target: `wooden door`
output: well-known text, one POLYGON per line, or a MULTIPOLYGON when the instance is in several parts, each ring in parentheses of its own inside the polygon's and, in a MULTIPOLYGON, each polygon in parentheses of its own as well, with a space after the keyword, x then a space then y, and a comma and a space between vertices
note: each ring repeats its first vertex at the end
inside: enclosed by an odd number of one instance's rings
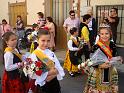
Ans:
POLYGON ((16 25, 16 23, 17 15, 21 15, 23 22, 24 20, 24 24, 26 27, 27 23, 27 16, 26 3, 24 2, 21 2, 17 3, 9 3, 8 7, 9 5, 8 9, 9 7, 9 22, 11 26, 15 27, 16 25))

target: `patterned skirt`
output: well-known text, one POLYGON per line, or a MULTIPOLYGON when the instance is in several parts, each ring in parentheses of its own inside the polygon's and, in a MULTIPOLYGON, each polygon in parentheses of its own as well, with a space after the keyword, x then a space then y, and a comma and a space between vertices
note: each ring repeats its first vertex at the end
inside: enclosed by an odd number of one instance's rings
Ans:
POLYGON ((109 82, 103 82, 103 69, 98 68, 94 69, 94 71, 90 74, 88 76, 88 80, 84 90, 83 93, 119 93, 118 90, 118 75, 116 69, 114 67, 110 67, 112 68, 109 68, 109 74, 110 72, 109 77, 109 82))
POLYGON ((22 83, 20 77, 15 78, 17 79, 9 80, 11 79, 7 76, 7 72, 4 72, 2 82, 2 93, 25 93, 25 87, 22 83))
POLYGON ((78 66, 77 65, 73 65, 70 60, 69 53, 69 51, 67 51, 66 56, 64 63, 64 68, 66 69, 70 72, 78 72, 79 70, 78 71, 78 66))

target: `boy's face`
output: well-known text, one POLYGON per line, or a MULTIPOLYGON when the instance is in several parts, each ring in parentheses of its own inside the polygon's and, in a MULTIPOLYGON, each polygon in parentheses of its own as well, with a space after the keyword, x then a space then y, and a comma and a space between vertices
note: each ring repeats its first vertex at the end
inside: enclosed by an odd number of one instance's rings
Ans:
POLYGON ((39 48, 43 50, 47 49, 49 45, 50 41, 50 35, 41 35, 38 40, 39 48))

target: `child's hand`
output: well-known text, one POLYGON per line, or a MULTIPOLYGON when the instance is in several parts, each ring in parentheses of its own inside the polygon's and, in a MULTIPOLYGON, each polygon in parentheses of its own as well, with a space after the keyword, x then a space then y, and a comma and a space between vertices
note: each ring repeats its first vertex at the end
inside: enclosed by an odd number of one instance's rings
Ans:
POLYGON ((20 68, 24 66, 24 62, 19 62, 18 64, 17 62, 18 68, 20 68))
POLYGON ((55 75, 57 76, 58 72, 59 71, 55 68, 51 68, 49 72, 48 71, 48 76, 55 75))
POLYGON ((47 76, 46 81, 49 82, 57 76, 55 75, 50 75, 52 76, 47 76))
POLYGON ((110 65, 108 61, 104 63, 100 65, 99 64, 99 68, 103 68, 103 69, 111 67, 111 63, 110 65))
POLYGON ((59 71, 55 68, 54 68, 50 69, 50 71, 48 73, 46 80, 48 82, 55 78, 57 76, 58 72, 59 71))

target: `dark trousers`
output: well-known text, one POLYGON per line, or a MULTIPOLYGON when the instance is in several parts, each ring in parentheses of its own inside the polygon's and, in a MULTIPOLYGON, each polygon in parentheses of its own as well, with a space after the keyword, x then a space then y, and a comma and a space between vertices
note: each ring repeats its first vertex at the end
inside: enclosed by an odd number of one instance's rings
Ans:
POLYGON ((82 51, 84 53, 85 57, 85 61, 90 58, 90 53, 89 46, 88 45, 84 45, 82 51))
POLYGON ((60 85, 58 79, 57 81, 57 77, 55 78, 49 82, 45 82, 47 83, 45 85, 41 87, 38 85, 37 86, 36 93, 61 93, 60 85))

